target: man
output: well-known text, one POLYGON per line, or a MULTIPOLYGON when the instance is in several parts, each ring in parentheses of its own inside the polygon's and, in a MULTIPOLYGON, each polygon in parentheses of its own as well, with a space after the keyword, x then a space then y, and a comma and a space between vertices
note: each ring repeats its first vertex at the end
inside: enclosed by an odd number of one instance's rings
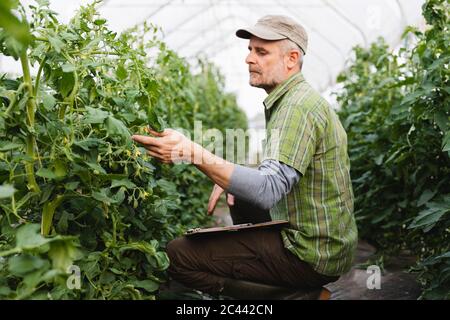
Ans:
POLYGON ((291 224, 282 230, 266 229, 221 234, 191 238, 182 237, 169 243, 167 249, 171 264, 169 272, 174 279, 189 287, 213 294, 235 295, 241 290, 232 279, 240 279, 264 284, 303 289, 316 288, 335 280, 350 269, 357 240, 357 231, 353 215, 353 195, 350 178, 346 134, 335 113, 326 101, 306 82, 301 73, 303 58, 307 50, 307 34, 303 27, 295 21, 285 16, 265 16, 259 20, 254 27, 237 30, 236 36, 249 40, 249 53, 246 59, 250 74, 250 85, 264 89, 269 94, 264 101, 267 133, 263 161, 257 170, 230 163, 212 154, 174 130, 169 129, 161 133, 150 131, 156 137, 133 136, 134 140, 144 145, 150 155, 168 164, 177 158, 190 161, 215 182, 207 212, 212 213, 219 197, 226 190, 229 196, 228 203, 243 201, 260 210, 257 217, 252 218, 257 209, 239 213, 252 222, 268 209, 272 220, 285 219, 291 224))

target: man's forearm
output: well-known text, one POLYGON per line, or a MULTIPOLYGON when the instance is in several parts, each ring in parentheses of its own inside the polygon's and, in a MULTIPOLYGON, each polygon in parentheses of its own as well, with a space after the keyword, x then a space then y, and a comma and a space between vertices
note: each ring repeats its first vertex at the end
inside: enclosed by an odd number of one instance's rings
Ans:
POLYGON ((224 189, 228 188, 235 165, 213 154, 204 148, 194 142, 192 145, 191 158, 191 162, 201 171, 206 175, 215 183, 224 189))

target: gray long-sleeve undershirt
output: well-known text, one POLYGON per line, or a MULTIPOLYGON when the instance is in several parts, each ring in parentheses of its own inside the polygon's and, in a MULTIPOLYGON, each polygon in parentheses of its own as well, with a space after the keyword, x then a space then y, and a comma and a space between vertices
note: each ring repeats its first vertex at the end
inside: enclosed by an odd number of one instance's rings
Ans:
POLYGON ((231 177, 230 183, 227 192, 256 206, 262 209, 267 210, 271 209, 283 196, 290 192, 293 186, 299 181, 301 174, 294 168, 278 161, 269 159, 263 161, 257 169, 245 167, 240 165, 236 165, 231 177))

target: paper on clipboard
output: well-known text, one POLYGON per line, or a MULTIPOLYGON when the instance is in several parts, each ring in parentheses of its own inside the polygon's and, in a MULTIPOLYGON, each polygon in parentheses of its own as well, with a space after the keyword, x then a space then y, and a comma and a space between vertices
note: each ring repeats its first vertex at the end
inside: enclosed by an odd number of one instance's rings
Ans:
POLYGON ((289 225, 289 222, 286 220, 275 220, 266 222, 253 224, 251 223, 242 224, 223 227, 202 228, 198 228, 188 229, 185 233, 186 236, 190 236, 194 235, 214 233, 221 232, 234 232, 242 230, 258 228, 277 227, 285 227, 289 225))

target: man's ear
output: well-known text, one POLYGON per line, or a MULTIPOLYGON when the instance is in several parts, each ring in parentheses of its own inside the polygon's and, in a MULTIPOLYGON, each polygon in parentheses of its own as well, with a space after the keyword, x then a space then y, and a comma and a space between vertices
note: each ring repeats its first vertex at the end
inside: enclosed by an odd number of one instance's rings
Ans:
POLYGON ((300 52, 297 50, 291 50, 288 55, 288 61, 287 65, 288 69, 292 69, 297 66, 300 58, 300 52))

